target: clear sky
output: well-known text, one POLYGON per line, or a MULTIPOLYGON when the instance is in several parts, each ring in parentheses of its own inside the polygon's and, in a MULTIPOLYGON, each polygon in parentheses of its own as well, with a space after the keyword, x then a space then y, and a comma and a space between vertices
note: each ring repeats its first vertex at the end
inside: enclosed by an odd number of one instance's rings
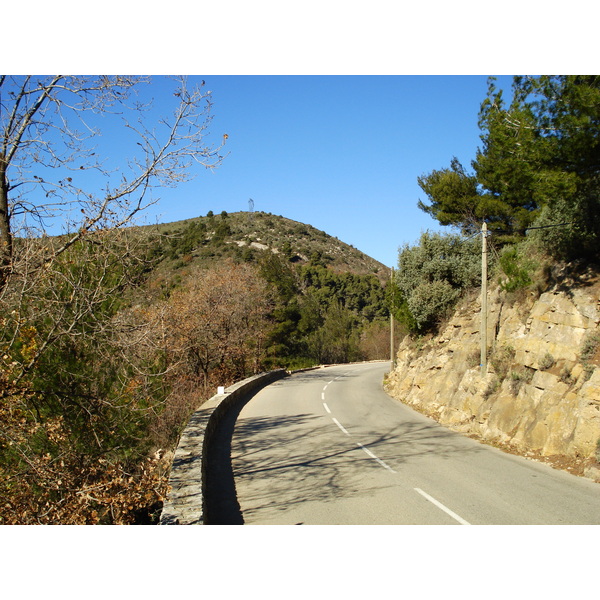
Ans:
MULTIPOLYGON (((264 0, 254 2, 170 3, 168 11, 108 0, 102 10, 79 16, 79 6, 70 0, 39 4, 28 20, 28 40, 46 40, 52 30, 52 43, 24 44, 20 27, 7 27, 5 45, 16 50, 5 57, 9 73, 88 73, 191 74, 213 91, 214 115, 211 130, 215 143, 227 132, 229 155, 216 172, 198 172, 194 180, 175 189, 163 189, 160 202, 146 214, 147 220, 167 222, 213 213, 247 210, 250 197, 256 209, 308 223, 350 244, 388 266, 396 266, 399 245, 416 243, 422 230, 439 229, 436 222, 417 208, 418 199, 425 199, 416 177, 447 166, 455 155, 468 170, 480 143, 477 121, 479 107, 486 94, 488 75, 500 74, 499 86, 509 91, 513 74, 597 72, 596 21, 579 17, 588 10, 585 0, 575 0, 567 14, 557 15, 514 0, 509 0, 500 7, 467 0, 452 3, 424 2, 400 8, 393 3, 374 0, 367 6, 360 3, 306 0, 299 4, 264 0), (66 16, 80 23, 63 31, 66 16), (560 22, 560 35, 550 35, 560 22)), ((6 22, 22 20, 20 7, 9 5, 6 22)), ((161 78, 156 74, 156 99, 160 98, 161 78)))
MULTIPOLYGON (((254 209, 279 215, 312 225, 357 248, 388 266, 396 266, 399 246, 416 242, 423 230, 440 230, 438 223, 417 207, 418 199, 427 200, 417 182, 418 176, 449 165, 454 155, 468 168, 480 143, 477 121, 480 103, 486 97, 487 76, 207 76, 189 78, 204 79, 214 101, 211 135, 216 143, 226 133, 228 155, 220 167, 214 171, 200 170, 194 180, 175 189, 161 190, 160 201, 145 216, 167 222, 204 215, 211 209, 214 213, 249 210, 249 199, 254 200, 254 209)), ((510 92, 511 77, 502 75, 497 83, 510 92)), ((161 77, 155 77, 156 93, 161 89, 161 77)), ((172 94, 164 94, 168 103, 172 94)))

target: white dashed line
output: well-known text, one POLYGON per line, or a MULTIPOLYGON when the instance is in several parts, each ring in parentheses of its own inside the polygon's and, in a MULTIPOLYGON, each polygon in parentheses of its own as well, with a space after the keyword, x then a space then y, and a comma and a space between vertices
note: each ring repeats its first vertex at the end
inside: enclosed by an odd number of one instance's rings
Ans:
MULTIPOLYGON (((385 462, 380 459, 367 448, 362 445, 357 443, 357 447, 358 446, 364 450, 367 454, 369 456, 377 462, 383 467, 393 473, 397 473, 393 469, 388 466, 385 462)), ((334 382, 336 378, 325 385, 321 394, 321 398, 323 402, 323 405, 327 413, 331 414, 331 411, 326 403, 324 402, 325 398, 325 391, 330 384, 334 382)), ((333 421, 343 433, 350 437, 351 435, 341 424, 336 418, 332 417, 333 421)))
POLYGON ((422 490, 418 488, 413 489, 420 494, 451 517, 460 523, 464 525, 470 525, 470 523, 465 520, 438 501, 434 498, 422 490))
POLYGON ((333 422, 340 428, 342 432, 349 436, 350 436, 349 432, 341 425, 337 419, 333 418, 332 417, 333 422))
POLYGON ((382 466, 388 470, 393 473, 397 473, 383 461, 380 459, 367 448, 362 445, 358 443, 357 442, 357 446, 361 448, 366 454, 372 458, 382 466))
POLYGON ((376 459, 377 457, 367 448, 358 443, 357 444, 358 448, 359 447, 368 454, 371 458, 376 459))

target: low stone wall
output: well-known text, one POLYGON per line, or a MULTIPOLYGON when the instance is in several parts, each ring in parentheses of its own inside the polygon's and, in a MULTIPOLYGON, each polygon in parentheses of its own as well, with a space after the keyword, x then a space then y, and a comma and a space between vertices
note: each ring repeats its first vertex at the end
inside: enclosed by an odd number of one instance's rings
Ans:
POLYGON ((179 524, 203 524, 203 516, 205 512, 206 464, 207 449, 211 443, 214 433, 227 411, 263 387, 287 375, 286 370, 280 369, 251 377, 228 387, 223 394, 217 394, 207 401, 193 414, 181 436, 179 444, 175 452, 169 479, 170 493, 163 507, 160 521, 160 525, 179 524))

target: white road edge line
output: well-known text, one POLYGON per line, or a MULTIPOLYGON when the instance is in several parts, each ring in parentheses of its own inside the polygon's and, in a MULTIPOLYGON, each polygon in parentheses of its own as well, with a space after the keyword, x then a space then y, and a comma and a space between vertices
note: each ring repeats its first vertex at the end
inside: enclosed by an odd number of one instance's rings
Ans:
POLYGON ((322 400, 325 400, 325 394, 326 393, 322 392, 321 397, 322 400))
POLYGON ((337 419, 333 418, 332 419, 333 421, 341 430, 343 432, 347 435, 350 436, 349 432, 341 425, 337 419))
POLYGON ((361 448, 366 454, 372 458, 382 466, 388 470, 393 473, 397 472, 390 467, 385 463, 385 462, 380 459, 367 448, 365 447, 361 444, 357 443, 357 446, 361 448))
POLYGON ((331 411, 328 406, 324 401, 323 404, 324 407, 327 412, 327 413, 331 414, 331 411))
POLYGON ((419 488, 414 488, 414 490, 420 494, 436 506, 460 523, 464 525, 472 525, 448 508, 431 496, 419 488))

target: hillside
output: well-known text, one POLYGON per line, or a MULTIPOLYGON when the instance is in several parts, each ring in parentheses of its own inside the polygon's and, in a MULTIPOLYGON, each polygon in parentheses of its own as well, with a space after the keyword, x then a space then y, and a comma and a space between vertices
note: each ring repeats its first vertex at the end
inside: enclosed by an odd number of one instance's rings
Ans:
MULTIPOLYGON (((385 266, 353 247, 309 225, 278 216, 260 212, 222 213, 218 215, 209 212, 206 216, 138 229, 150 244, 151 267, 145 275, 145 282, 133 292, 136 302, 153 308, 163 301, 169 302, 172 294, 188 291, 205 279, 209 281, 213 273, 222 271, 221 278, 228 280, 245 270, 243 277, 253 284, 270 308, 266 308, 264 330, 266 337, 260 356, 255 357, 253 371, 278 367, 295 368, 318 363, 389 357, 389 315, 384 289, 389 281, 389 271, 385 266)), ((231 280, 229 297, 237 284, 231 280)), ((237 376, 248 374, 236 368, 237 376)), ((233 301, 220 299, 221 304, 233 301)))
POLYGON ((256 261, 264 251, 268 250, 283 257, 293 265, 320 264, 337 273, 351 273, 359 275, 376 275, 383 285, 389 277, 389 270, 386 266, 351 246, 310 225, 262 212, 249 212, 223 213, 213 216, 210 211, 207 216, 142 228, 159 234, 166 261, 162 268, 171 269, 191 264, 210 264, 227 257, 248 262, 256 261))
POLYGON ((4 317, 0 322, 0 406, 5 444, 0 444, 0 523, 156 523, 166 488, 171 454, 190 415, 221 386, 228 386, 253 374, 280 368, 293 369, 328 363, 340 363, 389 357, 389 312, 386 297, 387 269, 361 252, 309 225, 262 213, 209 214, 192 220, 151 226, 82 231, 82 236, 18 240, 24 261, 11 274, 7 291, 1 298, 4 317))

